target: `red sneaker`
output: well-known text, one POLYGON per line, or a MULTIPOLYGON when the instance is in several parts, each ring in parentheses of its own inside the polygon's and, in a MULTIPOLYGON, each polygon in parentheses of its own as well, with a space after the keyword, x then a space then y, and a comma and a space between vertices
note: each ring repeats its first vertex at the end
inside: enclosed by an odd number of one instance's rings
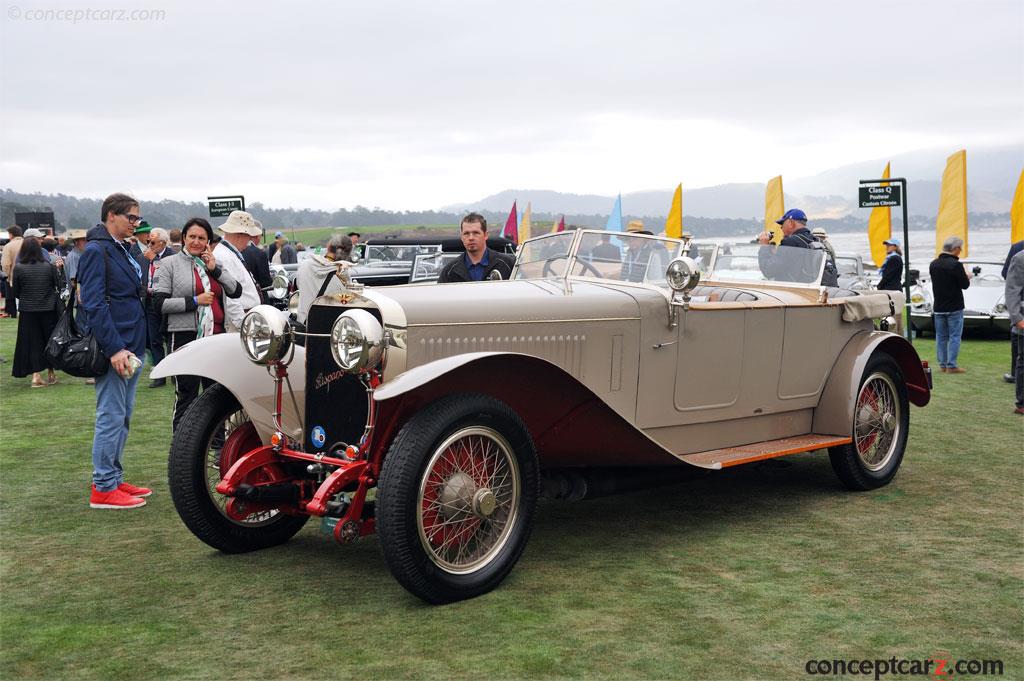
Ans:
POLYGON ((128 494, 119 489, 115 489, 108 492, 104 492, 98 491, 93 485, 90 498, 90 507, 96 509, 127 509, 140 507, 146 504, 145 500, 128 494))
POLYGON ((143 487, 139 487, 126 483, 121 483, 117 489, 131 496, 139 498, 151 496, 153 490, 143 487))

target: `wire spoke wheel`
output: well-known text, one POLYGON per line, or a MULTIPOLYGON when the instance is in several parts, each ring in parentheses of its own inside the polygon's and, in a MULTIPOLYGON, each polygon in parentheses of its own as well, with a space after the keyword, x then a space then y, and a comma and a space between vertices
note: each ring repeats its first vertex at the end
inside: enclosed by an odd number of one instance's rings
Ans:
MULTIPOLYGON (((261 510, 246 515, 242 503, 218 493, 215 488, 241 455, 261 445, 259 436, 244 410, 238 410, 229 415, 226 419, 215 426, 206 439, 204 465, 207 492, 216 508, 232 522, 249 527, 259 527, 272 521, 279 513, 278 509, 261 510), (228 503, 233 504, 235 516, 228 512, 228 503), (238 519, 238 515, 244 515, 244 519, 238 519)), ((252 482, 263 481, 258 479, 252 482)))
POLYGON ((901 420, 900 406, 895 385, 891 377, 885 373, 877 372, 868 377, 861 387, 855 413, 854 436, 856 451, 867 470, 876 471, 885 467, 895 452, 897 442, 900 436, 901 420))
MULTIPOLYGON (((184 524, 202 541, 219 550, 230 553, 246 552, 281 544, 298 532, 309 518, 304 515, 292 515, 277 509, 260 508, 248 514, 241 500, 223 496, 214 488, 241 456, 262 444, 257 430, 236 398, 222 385, 214 384, 201 393, 184 415, 181 426, 174 433, 168 463, 168 481, 173 504, 184 524)), ((251 482, 260 483, 275 473, 264 468, 253 472, 251 482)))
POLYGON ((902 463, 909 431, 909 405, 905 383, 899 365, 887 354, 877 353, 867 364, 857 393, 852 416, 851 443, 830 448, 829 455, 832 466, 841 481, 849 488, 855 490, 875 489, 891 481, 902 463))
POLYGON ((376 527, 385 561, 398 583, 428 603, 447 603, 478 596, 497 587, 512 569, 523 552, 532 528, 539 490, 539 468, 536 450, 523 420, 506 404, 488 395, 458 392, 435 401, 412 415, 399 430, 384 459, 378 484, 376 527))
POLYGON ((474 571, 486 565, 501 550, 516 521, 521 486, 518 466, 510 446, 500 434, 490 428, 472 427, 455 432, 439 446, 428 462, 421 480, 417 513, 417 525, 422 546, 432 561, 443 570, 455 574, 474 571))

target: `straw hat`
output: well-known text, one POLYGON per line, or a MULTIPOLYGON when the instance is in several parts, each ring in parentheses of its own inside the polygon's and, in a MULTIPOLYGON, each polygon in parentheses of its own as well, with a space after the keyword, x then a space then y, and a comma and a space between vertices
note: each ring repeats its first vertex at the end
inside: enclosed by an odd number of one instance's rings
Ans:
POLYGON ((250 236, 258 236, 262 235, 262 224, 246 211, 232 211, 229 215, 227 221, 218 227, 218 231, 227 234, 237 233, 246 234, 250 236))
POLYGON ((87 234, 86 230, 82 229, 76 229, 74 230, 70 230, 67 235, 67 239, 74 241, 80 239, 87 239, 87 234))
POLYGON ((630 220, 627 225, 627 232, 641 232, 645 231, 644 227, 644 223, 640 220, 630 220))

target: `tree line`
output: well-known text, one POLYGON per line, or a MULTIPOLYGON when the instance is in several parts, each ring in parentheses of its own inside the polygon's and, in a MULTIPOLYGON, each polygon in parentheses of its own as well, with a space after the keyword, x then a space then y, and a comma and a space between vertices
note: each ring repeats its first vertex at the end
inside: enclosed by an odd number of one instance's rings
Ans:
MULTIPOLYGON (((464 214, 438 211, 392 211, 361 206, 333 211, 287 208, 270 208, 257 201, 246 207, 269 230, 309 227, 350 227, 400 225, 457 225, 464 214)), ((61 194, 25 194, 4 188, 0 194, 0 224, 5 228, 15 224, 14 212, 31 211, 53 211, 57 233, 72 229, 88 229, 99 222, 102 198, 82 198, 61 194)), ((144 217, 151 226, 169 228, 180 227, 191 217, 209 217, 207 203, 168 200, 150 201, 140 197, 144 217)), ((762 227, 761 218, 743 219, 684 216, 684 228, 700 238, 750 233, 755 235, 762 227)), ((840 218, 816 219, 812 222, 830 232, 863 231, 866 227, 866 215, 851 214, 840 218)), ((605 226, 607 215, 565 215, 566 224, 600 229, 605 226)), ((971 213, 968 218, 973 227, 1000 226, 1007 221, 1007 216, 991 213, 971 213)), ((650 230, 657 233, 663 228, 664 216, 641 216, 623 215, 623 224, 632 219, 642 219, 650 230)), ((507 217, 507 212, 478 211, 485 216, 493 229, 501 229, 507 217)), ((934 217, 910 215, 911 229, 926 229, 934 227, 934 217)), ((551 223, 562 215, 538 212, 531 215, 537 223, 551 223)), ((898 213, 893 212, 894 229, 899 223, 898 213)))

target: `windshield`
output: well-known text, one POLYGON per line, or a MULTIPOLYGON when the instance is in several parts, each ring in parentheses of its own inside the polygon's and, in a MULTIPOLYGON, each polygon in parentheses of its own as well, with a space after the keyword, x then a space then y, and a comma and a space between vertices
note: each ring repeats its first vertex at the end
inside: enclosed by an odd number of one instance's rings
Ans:
POLYGON ((859 262, 858 258, 851 256, 845 256, 837 255, 835 260, 839 276, 858 276, 860 273, 859 262))
POLYGON ((569 275, 661 285, 665 285, 665 272, 669 262, 681 253, 683 242, 673 239, 605 231, 580 230, 542 236, 524 243, 520 251, 513 277, 517 279, 559 278, 569 275))
POLYGON ((706 278, 718 281, 769 281, 792 284, 819 285, 824 263, 825 251, 821 249, 800 248, 785 246, 762 246, 756 244, 721 244, 711 270, 706 278))
POLYGON ((362 259, 367 262, 390 262, 394 261, 411 262, 417 254, 441 252, 441 245, 400 245, 378 244, 368 244, 363 252, 362 259))

